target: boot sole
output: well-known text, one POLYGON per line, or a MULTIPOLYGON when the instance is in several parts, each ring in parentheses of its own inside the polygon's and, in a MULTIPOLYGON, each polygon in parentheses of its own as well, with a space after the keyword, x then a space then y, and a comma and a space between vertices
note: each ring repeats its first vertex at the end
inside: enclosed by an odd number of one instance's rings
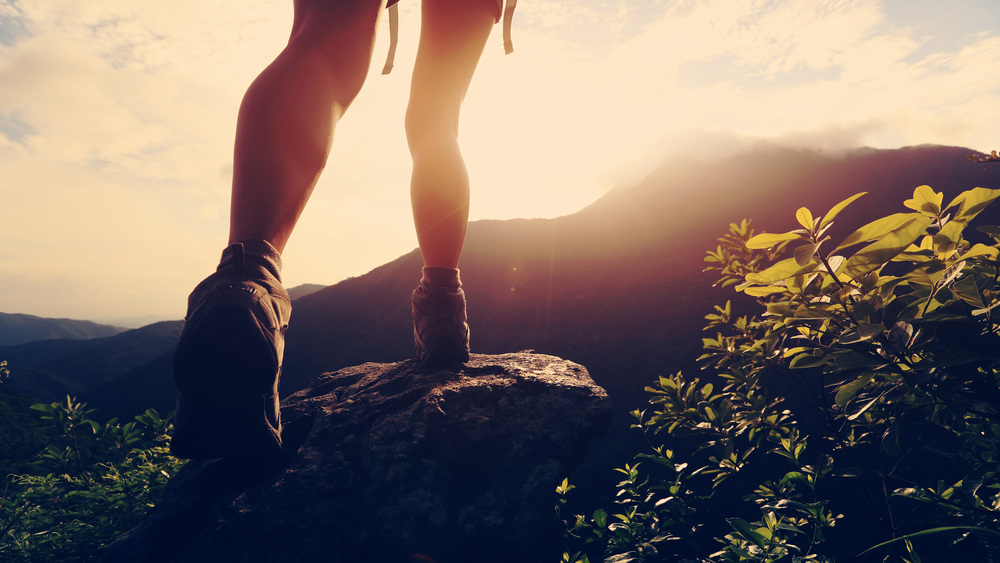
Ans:
POLYGON ((440 337, 435 339, 428 345, 420 363, 425 366, 436 366, 451 365, 457 363, 463 363, 469 361, 469 351, 463 340, 453 337, 440 337))

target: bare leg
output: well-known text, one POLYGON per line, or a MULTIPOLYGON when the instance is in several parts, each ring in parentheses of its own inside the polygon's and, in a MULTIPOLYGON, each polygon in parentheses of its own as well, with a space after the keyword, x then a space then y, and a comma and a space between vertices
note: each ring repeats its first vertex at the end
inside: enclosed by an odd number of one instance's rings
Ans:
POLYGON ((229 243, 251 238, 266 240, 280 252, 284 247, 326 163, 336 124, 361 89, 369 69, 379 17, 386 0, 294 0, 295 15, 289 44, 249 87, 241 104, 236 135, 229 243))
POLYGON ((409 103, 406 116, 406 132, 413 163, 411 183, 411 200, 416 230, 425 267, 457 268, 466 232, 469 208, 469 180, 457 141, 460 109, 472 77, 497 15, 497 6, 495 0, 422 0, 422 29, 413 73, 409 103))

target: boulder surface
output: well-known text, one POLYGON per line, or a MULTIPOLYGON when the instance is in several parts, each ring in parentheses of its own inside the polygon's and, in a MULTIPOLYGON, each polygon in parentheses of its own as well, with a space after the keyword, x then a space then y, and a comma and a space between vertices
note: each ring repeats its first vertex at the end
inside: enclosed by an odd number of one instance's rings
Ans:
POLYGON ((414 360, 390 364, 365 364, 322 375, 309 387, 283 400, 284 442, 282 457, 267 466, 223 460, 193 460, 173 479, 161 503, 143 524, 122 536, 101 555, 99 562, 182 562, 197 561, 292 562, 555 562, 560 555, 560 528, 554 512, 556 485, 583 459, 589 439, 605 430, 612 410, 607 394, 591 380, 585 368, 568 360, 527 352, 499 355, 474 355, 468 363, 448 369, 423 369, 414 360))

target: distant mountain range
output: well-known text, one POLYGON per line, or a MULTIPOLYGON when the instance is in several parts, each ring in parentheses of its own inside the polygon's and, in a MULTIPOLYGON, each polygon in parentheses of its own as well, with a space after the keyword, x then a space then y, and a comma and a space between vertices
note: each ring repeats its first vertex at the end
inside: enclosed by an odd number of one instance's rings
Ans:
MULTIPOLYGON (((971 150, 958 147, 924 146, 890 150, 861 149, 839 156, 766 147, 713 162, 671 159, 636 186, 617 188, 578 213, 553 219, 478 221, 470 224, 461 266, 468 299, 473 353, 498 353, 532 349, 582 363, 614 399, 616 413, 607 437, 592 444, 591 455, 574 477, 580 481, 612 482, 611 467, 625 463, 641 446, 642 436, 628 430, 628 411, 648 405, 643 387, 656 376, 680 371, 698 377, 695 359, 700 353, 705 315, 730 298, 739 312, 753 306, 730 289, 711 288, 715 276, 703 272, 705 250, 713 249, 730 224, 749 217, 757 231, 782 232, 795 228, 794 211, 804 205, 819 215, 852 193, 870 192, 840 215, 831 233, 834 239, 881 215, 905 210, 902 205, 916 187, 927 183, 950 198, 975 186, 999 188, 1000 172, 966 160, 971 150)), ((393 362, 413 355, 409 295, 419 280, 421 260, 416 250, 363 275, 297 298, 287 336, 281 389, 284 396, 302 388, 321 373, 366 362, 393 362)), ((138 329, 162 347, 129 354, 118 348, 133 331, 105 339, 105 356, 67 340, 34 343, 31 354, 17 347, 0 347, 0 358, 11 360, 12 382, 26 376, 37 379, 30 387, 35 397, 64 393, 67 386, 106 416, 129 416, 151 406, 165 413, 173 407, 174 392, 169 369, 173 343, 161 346, 180 329, 179 321, 138 329), (34 358, 23 370, 19 353, 34 358), (88 367, 112 366, 99 376, 88 367)), ((992 209, 979 219, 997 224, 1000 211, 992 209)))
POLYGON ((0 313, 0 346, 13 345, 39 340, 54 339, 86 339, 110 336, 127 330, 126 328, 95 323, 90 321, 80 320, 44 318, 32 315, 0 313))
POLYGON ((38 401, 48 402, 60 399, 69 394, 92 402, 99 387, 119 375, 147 364, 176 344, 183 321, 165 321, 137 329, 129 330, 112 336, 85 340, 75 339, 52 339, 0 347, 0 359, 7 360, 11 375, 4 385, 16 392, 31 396, 38 401))
MULTIPOLYGON (((161 321, 132 330, 85 321, 43 318, 30 315, 0 313, 0 331, 11 325, 22 338, 8 337, 9 345, 0 340, 0 360, 6 360, 13 376, 3 384, 7 389, 46 402, 58 400, 67 394, 78 396, 101 410, 100 419, 115 416, 129 417, 153 405, 163 414, 172 409, 173 385, 167 379, 170 373, 170 360, 184 321, 161 321), (164 388, 150 382, 168 382, 164 388)), ((327 287, 319 284, 306 284, 288 289, 293 299, 327 287)))

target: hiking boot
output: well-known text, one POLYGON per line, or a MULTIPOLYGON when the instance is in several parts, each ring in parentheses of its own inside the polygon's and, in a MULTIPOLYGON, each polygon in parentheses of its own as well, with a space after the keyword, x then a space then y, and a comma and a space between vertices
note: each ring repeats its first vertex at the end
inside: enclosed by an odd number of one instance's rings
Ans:
POLYGON ((411 300, 414 329, 414 341, 417 358, 425 366, 440 366, 469 361, 469 328, 467 321, 465 294, 457 277, 458 269, 434 268, 424 268, 424 278, 419 286, 413 291, 411 300), (454 271, 453 279, 447 279, 442 283, 434 281, 434 271, 454 271))
POLYGON ((280 254, 267 243, 257 239, 233 244, 225 250, 218 270, 200 283, 190 295, 185 321, 173 359, 174 378, 179 392, 171 448, 173 455, 183 458, 269 458, 281 451, 281 434, 278 383, 283 353, 284 337, 291 311, 290 297, 280 283, 280 254))

